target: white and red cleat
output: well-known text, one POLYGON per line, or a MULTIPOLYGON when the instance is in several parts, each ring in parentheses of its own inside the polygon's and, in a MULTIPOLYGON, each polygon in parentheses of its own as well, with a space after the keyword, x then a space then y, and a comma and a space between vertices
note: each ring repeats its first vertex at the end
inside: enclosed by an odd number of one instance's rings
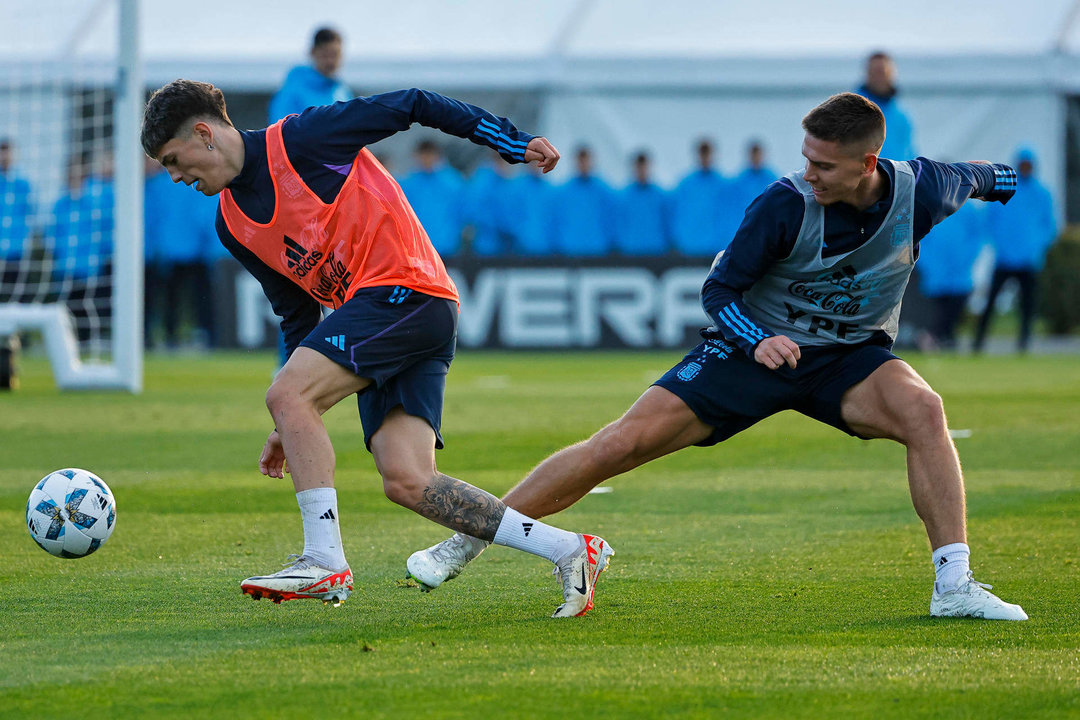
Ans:
POLYGON ((282 570, 270 575, 250 577, 241 582, 241 592, 250 595, 256 600, 265 597, 278 604, 284 601, 298 599, 317 599, 338 608, 353 591, 353 575, 348 567, 338 570, 333 570, 317 565, 306 557, 293 555, 282 570))
POLYGON ((595 586, 600 574, 607 569, 610 557, 614 555, 614 550, 601 537, 589 535, 579 535, 582 541, 578 551, 569 554, 556 563, 555 574, 563 585, 564 603, 557 608, 552 617, 571 617, 582 616, 592 609, 595 586))

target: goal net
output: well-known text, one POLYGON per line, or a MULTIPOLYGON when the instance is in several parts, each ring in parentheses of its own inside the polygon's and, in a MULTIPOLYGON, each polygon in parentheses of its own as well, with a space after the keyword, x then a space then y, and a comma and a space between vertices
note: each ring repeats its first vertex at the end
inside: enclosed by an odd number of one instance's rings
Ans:
POLYGON ((16 0, 5 3, 5 42, 0 48, 0 347, 8 351, 20 335, 47 352, 58 385, 64 389, 113 388, 140 391, 142 368, 142 163, 137 134, 143 94, 137 44, 137 0, 66 1, 62 0, 16 0))

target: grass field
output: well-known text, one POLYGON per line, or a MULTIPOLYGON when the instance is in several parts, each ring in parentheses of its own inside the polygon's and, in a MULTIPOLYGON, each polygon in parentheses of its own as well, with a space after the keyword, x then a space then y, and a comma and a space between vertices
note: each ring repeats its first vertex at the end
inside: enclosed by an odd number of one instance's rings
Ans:
MULTIPOLYGON (((927 541, 907 496, 903 447, 882 441, 862 442, 792 413, 781 414, 714 449, 690 449, 610 482, 613 493, 590 496, 552 522, 604 535, 619 552, 598 588, 596 609, 582 620, 549 620, 561 596, 545 561, 504 548, 492 548, 458 579, 428 596, 402 582, 406 555, 445 536, 444 530, 384 499, 351 402, 326 415, 337 450, 341 528, 357 585, 352 599, 337 610, 313 602, 257 603, 239 594, 239 579, 271 570, 303 545, 298 511, 289 481, 265 479, 255 467, 269 424, 262 401, 273 361, 267 353, 234 356, 149 358, 144 394, 58 394, 43 360, 23 361, 23 389, 0 397, 0 717, 415 717, 438 718, 735 717, 1020 718, 1080 716, 1080 362, 1076 357, 912 357, 913 364, 944 396, 952 427, 973 431, 957 443, 966 474, 975 575, 1031 614, 1026 624, 928 618, 932 574, 927 541), (108 481, 118 500, 117 529, 107 546, 86 560, 60 560, 43 553, 27 536, 23 514, 30 489, 47 471, 72 465, 91 469, 108 481)), ((680 355, 670 354, 551 354, 536 356, 462 353, 450 374, 440 469, 500 494, 543 457, 611 420, 680 355)))

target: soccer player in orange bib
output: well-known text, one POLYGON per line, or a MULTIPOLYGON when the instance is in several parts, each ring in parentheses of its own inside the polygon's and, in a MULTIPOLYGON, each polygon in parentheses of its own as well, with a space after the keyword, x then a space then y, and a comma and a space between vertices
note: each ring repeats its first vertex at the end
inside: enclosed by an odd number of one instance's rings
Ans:
POLYGON ((216 228, 223 244, 261 284, 281 322, 290 358, 269 387, 265 402, 275 423, 259 459, 260 472, 273 478, 291 474, 304 526, 304 551, 279 572, 244 579, 242 592, 276 602, 309 597, 340 605, 351 593, 354 581, 342 548, 334 483, 335 454, 320 415, 346 397, 356 394, 365 437, 389 499, 453 530, 544 557, 555 563, 565 596, 554 617, 581 616, 592 608, 595 582, 614 552, 602 538, 563 531, 518 513, 487 492, 437 471, 434 451, 444 445, 440 431, 445 377, 455 352, 458 309, 456 288, 399 186, 365 146, 419 123, 497 150, 508 163, 535 162, 545 173, 554 168, 561 156, 546 139, 518 131, 509 120, 442 95, 411 89, 310 108, 259 131, 238 131, 229 120, 222 91, 207 83, 179 79, 154 92, 144 112, 141 140, 145 154, 160 161, 173 178, 207 195, 221 194, 216 228), (323 320, 322 306, 335 311, 323 320))

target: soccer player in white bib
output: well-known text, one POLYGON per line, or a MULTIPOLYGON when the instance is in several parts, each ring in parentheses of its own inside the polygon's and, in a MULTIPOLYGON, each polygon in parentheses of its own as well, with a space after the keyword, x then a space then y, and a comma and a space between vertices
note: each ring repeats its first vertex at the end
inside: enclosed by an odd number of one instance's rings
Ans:
MULTIPOLYGON (((964 485, 957 453, 949 435, 942 400, 914 369, 891 352, 903 294, 924 236, 970 198, 1006 203, 1016 191, 1016 173, 1008 166, 982 162, 945 164, 922 158, 899 162, 879 157, 887 128, 879 107, 858 95, 843 92, 828 99, 803 117, 805 167, 773 183, 752 202, 728 249, 718 255, 702 289, 702 302, 714 325, 702 331, 704 341, 654 384, 621 417, 592 436, 549 457, 503 498, 507 506, 536 519, 569 507, 600 482, 690 445, 712 446, 781 410, 792 409, 858 437, 891 439, 906 446, 910 493, 929 538, 935 575, 930 604, 930 615, 1026 621, 1022 607, 1002 601, 973 577, 969 564, 964 485)), ((460 534, 408 558, 408 572, 428 590, 455 576, 489 544, 460 534)))

